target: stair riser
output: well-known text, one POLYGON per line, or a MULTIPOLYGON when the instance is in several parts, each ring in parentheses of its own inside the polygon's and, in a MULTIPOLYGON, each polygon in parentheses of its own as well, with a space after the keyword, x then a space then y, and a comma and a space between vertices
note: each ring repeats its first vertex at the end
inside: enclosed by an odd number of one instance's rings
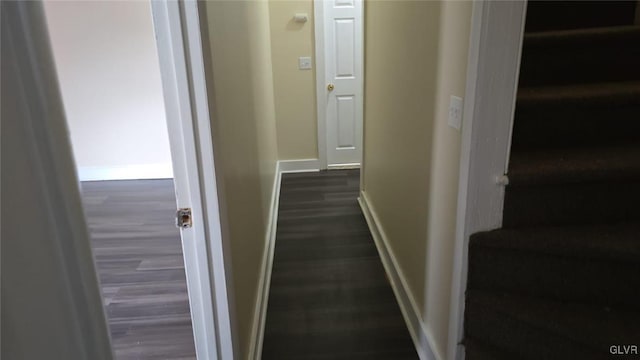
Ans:
POLYGON ((640 120, 638 116, 640 112, 640 103, 611 106, 585 106, 581 104, 570 106, 548 108, 543 106, 517 106, 515 117, 512 148, 514 151, 569 147, 619 145, 627 143, 640 143, 640 120), (611 122, 615 122, 616 126, 609 126, 611 122))
POLYGON ((589 303, 614 307, 628 307, 640 309, 637 296, 640 285, 640 264, 613 260, 607 261, 535 254, 471 245, 469 255, 469 276, 468 289, 507 292, 541 298, 589 303))
POLYGON ((477 348, 473 345, 468 344, 464 343, 464 356, 465 360, 510 360, 514 357, 508 357, 501 353, 501 352, 497 354, 487 353, 482 350, 477 348))
POLYGON ((473 348, 468 346, 466 346, 465 353, 465 360, 496 360, 496 357, 491 355, 486 355, 481 353, 477 351, 473 348))
POLYGON ((465 349, 465 360, 509 360, 513 359, 513 356, 505 353, 503 349, 494 349, 496 348, 489 349, 486 345, 474 339, 467 337, 466 336, 463 342, 465 349))
POLYGON ((525 31, 529 32, 536 31, 584 28, 633 24, 635 4, 633 1, 529 1, 527 9, 527 18, 525 31))
POLYGON ((541 360, 592 359, 603 358, 607 349, 603 349, 603 356, 596 357, 582 346, 575 344, 570 341, 562 339, 505 315, 491 307, 475 302, 473 298, 469 297, 466 302, 465 319, 465 336, 473 337, 494 347, 503 349, 507 352, 514 354, 514 358, 525 360, 541 360))
POLYGON ((575 43, 559 44, 547 44, 540 42, 533 44, 524 43, 519 82, 519 86, 561 85, 570 84, 621 81, 628 81, 640 79, 640 48, 631 44, 640 44, 640 31, 637 36, 630 36, 619 39, 608 39, 602 43, 581 41, 575 43))
POLYGON ((541 186, 508 186, 505 196, 503 222, 503 228, 529 227, 534 226, 598 224, 605 223, 640 221, 640 183, 620 183, 568 184, 541 186))

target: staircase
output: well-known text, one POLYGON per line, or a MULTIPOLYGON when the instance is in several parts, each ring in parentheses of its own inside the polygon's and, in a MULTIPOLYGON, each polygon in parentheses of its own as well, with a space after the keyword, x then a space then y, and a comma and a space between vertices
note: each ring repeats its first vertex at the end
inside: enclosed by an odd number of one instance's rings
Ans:
POLYGON ((468 284, 466 296, 465 341, 466 359, 587 359, 640 358, 639 354, 613 355, 610 350, 624 351, 623 345, 636 345, 636 353, 640 347, 640 26, 634 24, 636 2, 601 1, 597 2, 530 2, 528 6, 507 185, 502 229, 474 234, 470 239, 468 284))

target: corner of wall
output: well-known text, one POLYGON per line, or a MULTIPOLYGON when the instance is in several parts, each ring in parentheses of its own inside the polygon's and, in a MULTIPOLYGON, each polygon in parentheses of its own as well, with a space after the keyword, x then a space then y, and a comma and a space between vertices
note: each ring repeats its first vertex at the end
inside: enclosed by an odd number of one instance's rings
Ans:
POLYGON ((435 345, 443 354, 448 347, 450 305, 457 215, 458 186, 462 132, 448 125, 448 110, 451 95, 465 97, 466 75, 468 54, 472 4, 468 2, 444 2, 442 5, 438 52, 438 70, 436 104, 434 110, 434 128, 432 150, 429 193, 430 193, 427 240, 428 244, 426 255, 427 259, 425 294, 425 318, 434 336, 435 345))
POLYGON ((368 198, 367 194, 363 191, 358 199, 361 208, 375 243, 377 249, 397 300, 402 314, 417 351, 418 355, 421 360, 440 360, 444 358, 435 341, 430 328, 425 323, 419 306, 408 284, 407 279, 389 242, 389 239, 384 230, 373 205, 368 198))
POLYGON ((312 57, 312 63, 315 63, 315 45, 313 0, 269 0, 269 11, 271 54, 271 59, 273 70, 273 83, 276 119, 278 159, 282 160, 289 159, 293 160, 314 158, 318 158, 317 141, 317 127, 315 81, 316 65, 310 70, 304 70, 298 69, 298 57, 307 56, 312 57), (309 20, 304 23, 295 22, 292 17, 297 13, 307 13, 309 20))
POLYGON ((277 161, 275 166, 273 188, 271 198, 267 232, 265 237, 266 241, 266 245, 262 256, 257 296, 254 311, 254 315, 248 354, 248 360, 258 360, 261 356, 269 292, 276 236, 278 213, 281 184, 282 174, 280 161, 277 161))
POLYGON ((228 226, 234 292, 236 343, 238 356, 243 359, 256 351, 252 342, 255 336, 261 303, 264 288, 265 258, 269 251, 274 209, 274 189, 278 184, 278 156, 269 19, 268 2, 248 1, 212 1, 205 4, 209 45, 211 82, 210 99, 215 116, 212 126, 216 140, 214 145, 223 178, 228 226))

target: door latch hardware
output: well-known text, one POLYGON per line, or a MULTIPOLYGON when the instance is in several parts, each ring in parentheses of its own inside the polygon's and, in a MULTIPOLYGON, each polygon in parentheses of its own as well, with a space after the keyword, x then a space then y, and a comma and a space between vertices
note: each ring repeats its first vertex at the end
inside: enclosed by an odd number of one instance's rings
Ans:
POLYGON ((177 210, 176 217, 176 226, 183 229, 192 227, 192 213, 191 208, 181 208, 177 210))

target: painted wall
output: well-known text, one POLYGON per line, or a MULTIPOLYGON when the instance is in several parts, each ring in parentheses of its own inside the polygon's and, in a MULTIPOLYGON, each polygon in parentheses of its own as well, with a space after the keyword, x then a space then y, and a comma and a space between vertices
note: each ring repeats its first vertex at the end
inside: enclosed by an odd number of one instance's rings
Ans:
POLYGON ((318 159, 317 132, 317 121, 315 83, 315 50, 313 4, 313 0, 270 0, 269 5, 273 72, 276 116, 278 140, 278 155, 280 160, 299 159, 318 159), (298 70, 298 58, 302 56, 308 56, 312 58, 313 70, 298 70), (310 20, 305 23, 297 23, 293 21, 293 16, 297 13, 307 13, 310 20))
POLYGON ((448 110, 451 94, 464 97, 472 10, 473 4, 469 1, 443 1, 440 19, 441 26, 439 38, 437 92, 434 122, 430 185, 430 193, 427 241, 428 245, 427 256, 426 321, 435 341, 439 353, 444 355, 447 348, 455 234, 461 142, 461 132, 448 125, 448 110))
POLYGON ((214 152, 223 177, 220 181, 223 191, 228 229, 224 229, 231 260, 234 316, 238 359, 247 359, 249 349, 260 275, 267 236, 267 226, 274 183, 277 157, 276 125, 270 40, 269 3, 262 1, 211 1, 204 4, 206 11, 204 42, 211 56, 205 60, 208 64, 209 95, 212 112, 212 130, 214 134, 214 152))
POLYGON ((365 5, 365 78, 364 191, 378 217, 409 288, 409 292, 420 312, 434 351, 439 358, 446 358, 457 197, 461 133, 447 125, 450 95, 464 96, 472 3, 455 1, 428 2, 408 1, 367 1, 365 5))
POLYGON ((81 179, 89 177, 112 178, 143 177, 135 174, 149 173, 151 177, 171 177, 171 161, 158 59, 154 37, 150 5, 149 1, 47 1, 45 6, 49 29, 76 161, 81 179))
POLYGON ((374 1, 365 2, 365 88, 364 111, 364 191, 372 207, 378 215, 381 225, 390 242, 390 246, 398 261, 415 301, 421 308, 424 304, 425 258, 427 247, 427 223, 429 212, 430 192, 430 169, 433 145, 434 109, 436 105, 438 52, 441 3, 434 1, 374 1))

